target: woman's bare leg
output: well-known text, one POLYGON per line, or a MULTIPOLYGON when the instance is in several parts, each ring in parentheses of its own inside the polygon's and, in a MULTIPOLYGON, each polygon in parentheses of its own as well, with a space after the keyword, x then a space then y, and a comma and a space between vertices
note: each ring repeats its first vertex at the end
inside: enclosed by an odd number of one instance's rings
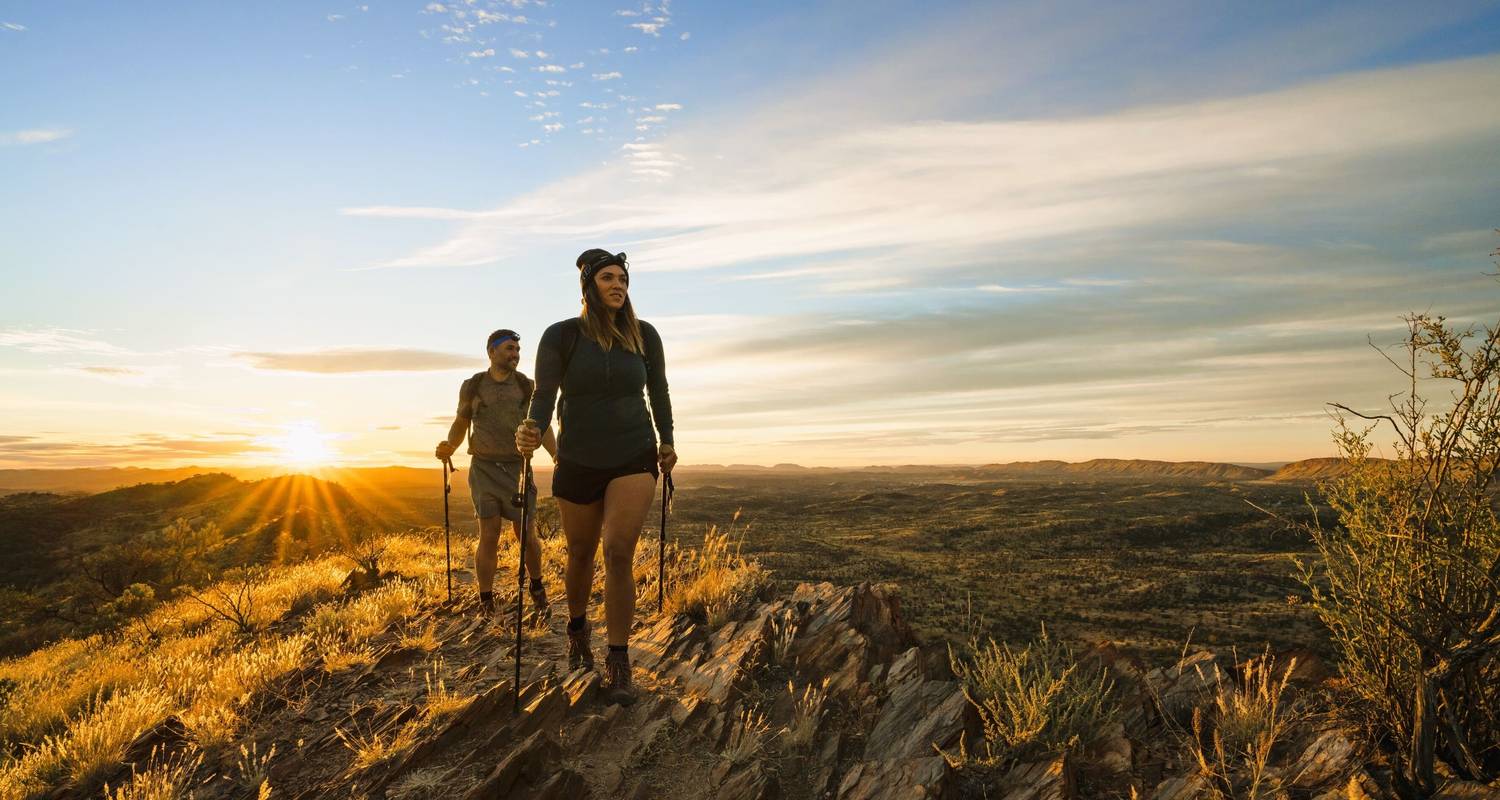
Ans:
POLYGON ((604 499, 584 506, 557 497, 561 520, 567 545, 567 563, 565 573, 565 587, 569 617, 574 618, 587 615, 594 570, 594 558, 599 546, 605 503, 604 499))
POLYGON ((635 550, 645 518, 651 506, 656 481, 648 472, 617 478, 609 483, 603 503, 602 534, 606 574, 605 589, 605 605, 608 645, 619 646, 627 645, 634 615, 636 586, 633 571, 635 550))

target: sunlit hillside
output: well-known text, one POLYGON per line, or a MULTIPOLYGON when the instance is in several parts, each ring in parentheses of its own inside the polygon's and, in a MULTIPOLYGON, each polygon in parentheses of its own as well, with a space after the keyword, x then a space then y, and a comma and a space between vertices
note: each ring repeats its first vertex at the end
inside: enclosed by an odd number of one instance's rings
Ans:
POLYGON ((345 486, 298 474, 245 482, 223 474, 207 474, 167 484, 143 484, 85 496, 19 492, 0 499, 0 651, 12 653, 56 635, 108 631, 182 587, 196 584, 233 566, 288 564, 329 552, 356 554, 373 534, 431 523, 432 510, 412 508, 399 494, 345 486))

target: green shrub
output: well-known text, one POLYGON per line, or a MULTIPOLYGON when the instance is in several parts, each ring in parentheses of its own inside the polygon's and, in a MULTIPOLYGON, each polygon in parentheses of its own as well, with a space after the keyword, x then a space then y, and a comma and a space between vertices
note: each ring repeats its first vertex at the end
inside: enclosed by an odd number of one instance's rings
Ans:
POLYGON ((1318 555, 1301 566, 1301 578, 1310 591, 1312 606, 1329 630, 1342 659, 1341 669, 1355 698, 1352 711, 1379 737, 1389 742, 1404 795, 1427 796, 1437 787, 1435 758, 1440 755, 1461 777, 1486 783, 1500 774, 1500 705, 1495 704, 1495 687, 1500 685, 1500 529, 1494 505, 1495 471, 1500 465, 1500 325, 1480 331, 1455 329, 1443 317, 1409 316, 1403 357, 1389 360, 1406 375, 1407 390, 1392 397, 1389 414, 1366 414, 1341 405, 1337 442, 1349 471, 1319 488, 1338 518, 1332 527, 1316 522, 1307 526, 1318 555), (1393 460, 1373 459, 1372 435, 1378 430, 1395 434, 1393 460), (1422 392, 1434 382, 1451 389, 1450 399, 1431 409, 1422 392), (1369 422, 1369 428, 1350 427, 1354 418, 1369 422))

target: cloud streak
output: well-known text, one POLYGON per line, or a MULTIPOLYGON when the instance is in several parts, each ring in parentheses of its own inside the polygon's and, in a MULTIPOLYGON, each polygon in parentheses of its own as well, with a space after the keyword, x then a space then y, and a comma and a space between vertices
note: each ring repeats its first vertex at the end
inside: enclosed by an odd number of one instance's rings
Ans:
POLYGON ((71 137, 75 131, 70 129, 52 128, 29 129, 0 134, 0 145, 8 145, 21 146, 50 143, 71 137))
POLYGON ((743 144, 681 137, 670 143, 697 167, 690 176, 636 193, 627 212, 601 203, 593 188, 632 168, 629 159, 587 177, 565 181, 481 215, 446 242, 387 262, 387 267, 488 264, 521 245, 568 237, 653 233, 633 246, 652 255, 639 266, 657 270, 700 269, 875 248, 903 250, 912 262, 941 267, 972 261, 975 252, 1011 244, 1231 216, 1242 210, 1343 201, 1354 186, 1378 186, 1403 159, 1468 147, 1471 153, 1500 142, 1500 108, 1486 100, 1500 93, 1500 58, 1487 57, 1347 76, 1271 93, 1077 118, 874 126, 811 137, 794 146, 765 141, 755 162, 713 158, 743 144))
POLYGON ((0 330, 0 347, 10 347, 33 353, 84 353, 104 355, 129 355, 130 350, 93 338, 91 332, 64 328, 10 328, 0 330))
POLYGON ((16 466, 41 466, 64 465, 72 467, 94 464, 115 466, 127 464, 157 463, 204 458, 216 459, 266 455, 275 449, 248 434, 225 434, 198 436, 146 433, 114 441, 90 441, 63 440, 25 435, 0 436, 0 463, 16 466))
POLYGON ((446 370, 472 365, 473 358, 449 353, 418 349, 331 348, 321 350, 297 352, 236 352, 235 357, 257 370, 326 374, 432 371, 446 370))

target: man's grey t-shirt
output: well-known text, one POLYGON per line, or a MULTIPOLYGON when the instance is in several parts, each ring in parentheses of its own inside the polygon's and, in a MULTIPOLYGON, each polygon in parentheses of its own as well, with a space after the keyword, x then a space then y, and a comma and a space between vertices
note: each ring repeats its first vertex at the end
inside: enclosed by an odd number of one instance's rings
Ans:
POLYGON ((486 371, 481 377, 467 379, 461 389, 457 415, 472 422, 467 452, 479 458, 503 462, 519 462, 523 459, 515 445, 515 431, 526 416, 529 401, 515 371, 503 381, 497 381, 486 371), (477 385, 471 390, 470 383, 477 380, 477 385))

